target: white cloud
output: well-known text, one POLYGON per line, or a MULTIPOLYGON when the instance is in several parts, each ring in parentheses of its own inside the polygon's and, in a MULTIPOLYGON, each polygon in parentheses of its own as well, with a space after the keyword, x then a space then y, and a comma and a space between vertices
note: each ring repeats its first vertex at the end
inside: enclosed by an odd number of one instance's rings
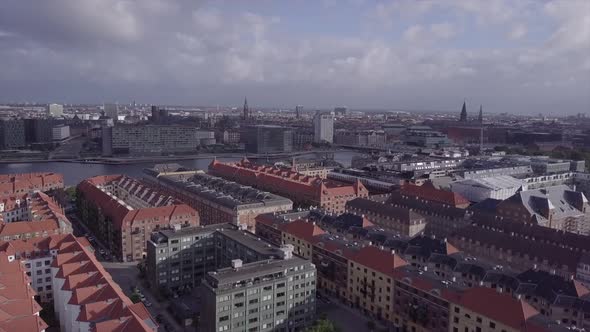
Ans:
POLYGON ((456 33, 455 29, 453 25, 447 22, 443 23, 433 24, 430 27, 430 29, 431 33, 437 37, 443 39, 448 39, 454 36, 456 33))
POLYGON ((512 28, 508 34, 508 38, 512 40, 518 40, 524 38, 527 33, 527 27, 522 24, 517 24, 512 28))

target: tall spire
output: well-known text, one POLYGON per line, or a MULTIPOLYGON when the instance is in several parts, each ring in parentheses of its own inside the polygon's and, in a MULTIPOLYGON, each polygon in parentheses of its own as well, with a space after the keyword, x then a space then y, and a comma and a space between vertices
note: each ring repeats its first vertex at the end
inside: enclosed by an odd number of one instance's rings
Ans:
POLYGON ((460 117, 460 122, 466 122, 467 120, 466 102, 464 101, 461 112, 460 117))
POLYGON ((248 119, 249 117, 249 110, 247 101, 247 97, 245 97, 243 109, 243 115, 244 119, 248 119))
POLYGON ((482 105, 480 105, 479 115, 478 117, 478 121, 480 124, 483 123, 483 112, 482 105))

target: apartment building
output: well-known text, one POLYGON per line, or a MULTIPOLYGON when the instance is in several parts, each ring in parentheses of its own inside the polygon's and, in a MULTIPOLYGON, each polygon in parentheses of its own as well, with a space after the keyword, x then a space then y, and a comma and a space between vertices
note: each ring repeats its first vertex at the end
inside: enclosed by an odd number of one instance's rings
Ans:
POLYGON ((224 268, 208 273, 203 282, 203 293, 204 311, 202 315, 211 319, 203 319, 201 329, 206 332, 229 331, 302 331, 313 322, 315 311, 315 267, 311 262, 297 257, 285 258, 287 259, 273 259, 244 264, 239 260, 234 261, 231 267, 224 268))
POLYGON ((48 328, 47 324, 39 315, 42 308, 35 299, 36 294, 30 285, 30 281, 22 264, 4 252, 0 252, 0 286, 0 310, 3 314, 0 318, 0 330, 5 331, 12 331, 43 332, 48 328))
POLYGON ((496 208, 496 215, 521 222, 537 224, 546 227, 577 233, 588 235, 590 234, 590 211, 587 198, 583 193, 572 190, 565 185, 559 185, 550 187, 519 192, 499 203, 496 208))
POLYGON ((397 191, 390 194, 386 203, 394 207, 409 209, 419 214, 425 218, 426 224, 424 230, 425 234, 432 234, 441 237, 445 237, 468 224, 470 220, 471 213, 469 210, 444 203, 438 203, 434 201, 425 199, 418 196, 401 191, 397 191))
POLYGON ((77 241, 69 241, 62 244, 52 252, 51 272, 54 304, 55 312, 60 324, 60 330, 64 332, 119 331, 129 330, 136 331, 157 332, 158 325, 142 303, 133 303, 125 296, 120 287, 116 284, 90 251, 77 241))
POLYGON ((0 196, 11 195, 21 195, 29 193, 44 192, 56 189, 64 189, 64 182, 62 174, 54 173, 23 173, 19 174, 0 174, 0 196))
POLYGON ((61 207, 56 203, 54 199, 41 192, 31 194, 26 194, 19 198, 12 196, 6 197, 0 204, 0 211, 4 210, 0 215, 0 240, 24 239, 57 234, 68 234, 72 232, 72 226, 61 207))
MULTIPOLYGON (((91 246, 85 238, 77 238, 70 234, 23 240, 17 240, 0 243, 0 256, 7 257, 9 262, 18 262, 31 284, 32 289, 37 291, 36 298, 43 303, 53 303, 56 317, 60 324, 60 330, 65 332, 116 331, 130 328, 134 331, 157 331, 157 325, 142 303, 134 304, 127 298, 93 255, 91 246)), ((36 329, 26 328, 21 331, 36 331, 36 329)), ((6 268, 7 264, 0 264, 0 269, 6 268)), ((29 301, 34 296, 30 292, 29 301)))
POLYGON ((404 236, 411 237, 424 232, 426 227, 426 218, 415 212, 411 208, 397 207, 385 202, 379 202, 364 198, 357 198, 346 203, 346 211, 356 215, 366 217, 375 225, 384 229, 404 236))
POLYGON ((255 225, 255 218, 260 214, 292 210, 293 202, 286 198, 207 174, 201 171, 191 171, 180 168, 175 171, 171 168, 166 169, 162 174, 156 170, 147 170, 148 178, 156 185, 158 189, 171 195, 192 207, 199 212, 200 224, 204 225, 230 223, 244 227, 250 231, 254 231, 255 225))
POLYGON ((197 211, 173 197, 154 189, 145 183, 126 176, 116 175, 98 176, 84 180, 77 187, 77 204, 83 221, 93 233, 107 245, 118 259, 125 261, 141 260, 145 255, 146 243, 151 233, 160 229, 170 228, 176 225, 184 227, 199 225, 199 219, 197 211))
POLYGON ((290 199, 297 205, 320 207, 335 214, 344 212, 346 202, 358 197, 368 197, 368 190, 358 181, 351 185, 329 180, 308 176, 292 171, 270 166, 256 165, 244 159, 237 163, 224 163, 214 160, 209 166, 209 172, 214 175, 277 194, 290 199))
POLYGON ((154 154, 185 153, 195 152, 200 143, 197 137, 197 128, 193 127, 173 125, 118 125, 111 128, 112 132, 112 139, 107 145, 114 154, 150 155, 154 154))
POLYGON ((393 252, 385 249, 372 246, 367 246, 361 248, 350 257, 349 271, 348 275, 349 283, 349 289, 348 300, 354 308, 359 308, 363 313, 371 315, 379 320, 392 321, 394 316, 394 272, 395 270, 407 265, 407 262, 393 252))
POLYGON ((203 304, 200 329, 204 331, 241 331, 245 330, 268 331, 299 331, 312 322, 315 310, 315 293, 316 283, 315 266, 308 261, 293 255, 293 247, 272 245, 249 232, 241 230, 231 224, 219 224, 170 230, 163 230, 153 234, 148 244, 147 267, 148 278, 152 284, 173 290, 190 289, 200 286, 203 304))

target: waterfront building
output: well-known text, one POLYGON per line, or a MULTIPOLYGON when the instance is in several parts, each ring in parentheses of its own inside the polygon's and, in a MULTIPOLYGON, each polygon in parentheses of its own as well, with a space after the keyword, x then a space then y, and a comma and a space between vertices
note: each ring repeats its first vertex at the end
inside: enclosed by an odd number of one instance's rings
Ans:
POLYGON ((31 173, 9 174, 0 174, 0 196, 7 195, 19 195, 38 192, 46 192, 52 190, 64 188, 64 184, 63 175, 58 173, 51 173, 31 173))
POLYGON ((112 128, 112 133, 111 149, 113 154, 154 155, 177 153, 188 153, 195 152, 200 143, 197 139, 197 129, 194 127, 171 125, 118 125, 112 128))
POLYGON ((18 119, 0 119, 0 150, 4 150, 19 149, 25 147, 26 143, 25 136, 25 129, 24 120, 18 119))
POLYGON ((214 175, 277 194, 288 198, 298 205, 309 205, 323 208, 334 213, 340 213, 344 212, 346 202, 358 197, 368 197, 368 192, 364 185, 358 181, 351 185, 329 180, 308 176, 295 172, 271 166, 256 165, 244 158, 241 162, 233 163, 224 163, 214 160, 209 167, 209 172, 214 175))
POLYGON ((251 126, 246 128, 242 135, 242 139, 245 143, 246 152, 260 154, 292 152, 293 147, 293 131, 290 129, 285 127, 272 125, 257 125, 255 126, 251 126))
POLYGON ((328 113, 324 113, 317 111, 313 119, 314 135, 314 143, 333 143, 334 139, 334 118, 332 114, 328 113))

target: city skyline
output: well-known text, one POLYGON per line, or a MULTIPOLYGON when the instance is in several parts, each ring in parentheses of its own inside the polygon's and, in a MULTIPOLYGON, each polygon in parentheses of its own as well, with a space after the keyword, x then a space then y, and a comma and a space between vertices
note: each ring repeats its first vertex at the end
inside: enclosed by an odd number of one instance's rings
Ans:
POLYGON ((27 1, 8 1, 0 4, 0 59, 6 68, 0 82, 0 101, 35 101, 68 103, 140 100, 156 104, 242 105, 244 95, 250 98, 253 110, 259 105, 293 108, 299 104, 325 109, 344 104, 354 109, 460 110, 462 100, 467 99, 469 116, 476 116, 479 105, 484 104, 485 113, 542 114, 590 113, 590 61, 586 58, 590 48, 590 3, 586 1, 409 1, 371 2, 366 1, 279 3, 162 1, 60 1, 50 4, 27 1))

